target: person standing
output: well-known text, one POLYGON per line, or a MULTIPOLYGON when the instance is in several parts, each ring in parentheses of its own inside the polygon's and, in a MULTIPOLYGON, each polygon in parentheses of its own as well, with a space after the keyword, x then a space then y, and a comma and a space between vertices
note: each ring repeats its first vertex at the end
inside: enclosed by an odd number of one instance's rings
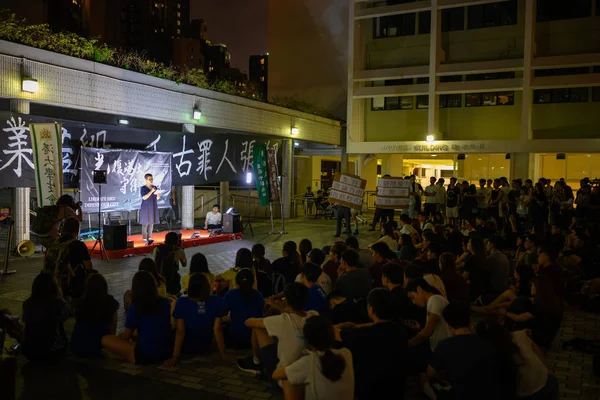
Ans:
POLYGON ((442 221, 445 221, 446 215, 446 210, 445 206, 446 202, 446 190, 444 186, 445 180, 441 177, 437 182, 438 190, 436 194, 437 211, 441 214, 442 218, 442 221))
POLYGON ((151 238, 154 224, 160 223, 160 219, 158 209, 158 199, 160 198, 160 194, 157 189, 157 187, 153 185, 153 175, 148 173, 144 176, 145 180, 145 185, 141 187, 140 193, 142 200, 139 219, 142 226, 142 238, 148 246, 154 242, 151 238))
POLYGON ((449 224, 455 225, 458 219, 458 210, 460 195, 461 194, 460 189, 456 184, 457 180, 454 176, 450 179, 450 183, 447 190, 446 211, 446 216, 449 224))
POLYGON ((432 218, 434 218, 436 214, 437 210, 437 200, 438 186, 435 185, 437 179, 434 177, 430 177, 430 185, 425 188, 424 196, 426 197, 425 202, 425 206, 424 210, 426 214, 432 218))
POLYGON ((410 194, 409 207, 409 217, 412 219, 416 218, 418 213, 421 211, 421 194, 423 190, 420 184, 416 182, 416 176, 412 174, 409 178, 410 182, 410 191, 409 196, 410 194))
POLYGON ((342 225, 342 220, 345 220, 346 224, 346 229, 344 233, 348 235, 352 235, 351 231, 350 220, 351 213, 350 208, 342 205, 338 205, 336 213, 336 230, 335 237, 340 237, 341 233, 342 225))

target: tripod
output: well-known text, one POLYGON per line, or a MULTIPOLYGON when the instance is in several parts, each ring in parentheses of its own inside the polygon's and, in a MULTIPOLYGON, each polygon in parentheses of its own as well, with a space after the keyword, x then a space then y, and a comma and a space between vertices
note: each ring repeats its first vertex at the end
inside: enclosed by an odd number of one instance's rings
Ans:
POLYGON ((104 246, 102 236, 102 229, 101 214, 102 216, 101 209, 101 189, 102 185, 99 183, 99 194, 98 227, 98 236, 95 243, 90 252, 90 256, 92 254, 97 245, 99 245, 101 259, 105 258, 108 263, 110 261, 104 246))
POLYGON ((251 214, 250 203, 252 187, 250 186, 249 188, 247 200, 247 221, 245 225, 242 230, 244 232, 246 228, 249 228, 251 233, 252 237, 254 237, 254 232, 251 223, 251 214))

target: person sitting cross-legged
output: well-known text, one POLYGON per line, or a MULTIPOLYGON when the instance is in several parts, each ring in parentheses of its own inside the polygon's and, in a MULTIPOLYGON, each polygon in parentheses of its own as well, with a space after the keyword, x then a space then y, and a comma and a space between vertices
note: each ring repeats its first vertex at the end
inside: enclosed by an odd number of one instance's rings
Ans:
POLYGON ((326 294, 322 287, 317 282, 322 273, 321 269, 317 264, 308 263, 303 266, 301 277, 301 283, 309 288, 309 298, 305 307, 305 311, 313 310, 323 317, 329 317, 330 311, 328 299, 326 294))
POLYGON ((192 354, 197 354, 205 352, 211 348, 214 336, 222 360, 231 359, 231 356, 225 353, 225 345, 222 324, 222 298, 210 294, 211 290, 208 279, 203 273, 195 273, 190 276, 187 296, 182 296, 177 300, 173 314, 177 327, 172 357, 165 361, 165 366, 170 367, 175 365, 179 360, 181 353, 192 354))
POLYGON ((305 348, 303 329, 306 318, 312 312, 306 313, 304 309, 309 297, 309 289, 300 283, 294 282, 285 286, 284 292, 287 305, 281 314, 263 318, 248 318, 245 323, 248 328, 252 329, 252 356, 238 361, 238 367, 242 370, 269 379, 277 367, 286 366, 300 358, 305 348))
POLYGON ((134 276, 132 282, 132 297, 133 301, 127 313, 124 331, 119 336, 107 335, 102 337, 102 346, 111 352, 124 358, 129 362, 135 364, 144 364, 161 363, 170 357, 172 346, 171 317, 171 307, 168 298, 159 296, 154 278, 148 271, 138 271, 134 276), (131 341, 135 329, 138 333, 137 343, 131 341))

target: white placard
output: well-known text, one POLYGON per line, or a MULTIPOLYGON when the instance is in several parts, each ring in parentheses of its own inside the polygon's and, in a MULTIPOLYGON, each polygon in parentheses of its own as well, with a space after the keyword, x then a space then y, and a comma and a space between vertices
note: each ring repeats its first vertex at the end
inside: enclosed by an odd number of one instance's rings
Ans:
POLYGON ((352 186, 342 183, 343 182, 334 181, 332 187, 332 189, 344 192, 358 196, 362 197, 364 194, 364 190, 359 187, 352 186))
POLYGON ((332 190, 329 195, 329 200, 337 200, 359 206, 362 204, 362 196, 357 196, 350 194, 342 192, 336 190, 332 190))
POLYGON ((362 180, 357 178, 355 178, 342 174, 341 173, 339 181, 342 183, 347 185, 356 187, 361 188, 362 184, 362 180))
POLYGON ((393 178, 379 178, 378 181, 377 186, 380 187, 401 188, 409 188, 410 186, 410 180, 406 179, 393 178))
POLYGON ((404 208, 408 208, 410 200, 409 198, 389 197, 385 197, 378 196, 376 198, 375 205, 385 207, 404 208))
POLYGON ((401 187, 402 188, 396 187, 384 187, 378 186, 377 189, 377 196, 400 197, 408 197, 409 195, 409 190, 410 189, 401 187))

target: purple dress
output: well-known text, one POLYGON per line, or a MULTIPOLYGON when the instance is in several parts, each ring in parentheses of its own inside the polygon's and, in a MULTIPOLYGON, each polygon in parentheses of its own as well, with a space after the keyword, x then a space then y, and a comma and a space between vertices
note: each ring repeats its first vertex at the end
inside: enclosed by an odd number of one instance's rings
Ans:
POLYGON ((154 194, 150 196, 146 201, 142 198, 147 195, 151 190, 146 186, 141 186, 140 193, 142 200, 139 219, 139 223, 143 225, 157 224, 160 222, 157 201, 157 196, 154 194))

